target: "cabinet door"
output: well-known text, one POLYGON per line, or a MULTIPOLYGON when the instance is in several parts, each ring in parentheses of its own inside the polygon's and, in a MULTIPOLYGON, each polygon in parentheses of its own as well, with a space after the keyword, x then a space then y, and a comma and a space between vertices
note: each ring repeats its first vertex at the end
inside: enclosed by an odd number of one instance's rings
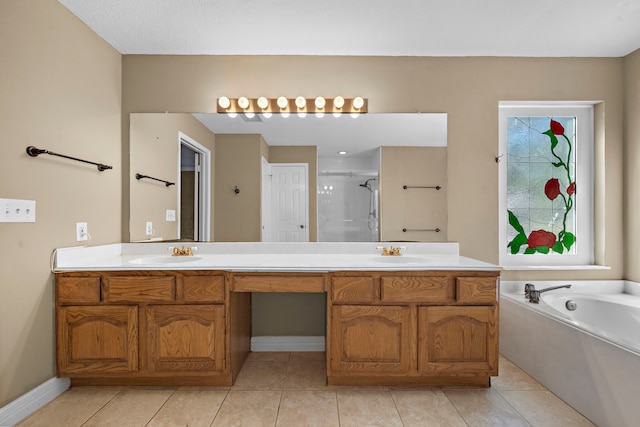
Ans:
POLYGON ((138 370, 138 327, 137 306, 69 306, 59 308, 57 312, 57 357, 58 373, 63 376, 69 374, 87 372, 133 372, 138 370))
POLYGON ((412 323, 409 306, 365 306, 341 305, 332 307, 331 332, 331 367, 334 372, 339 372, 343 374, 356 373, 378 374, 382 372, 404 373, 409 372, 411 365, 411 354, 415 354, 415 318, 412 323))
POLYGON ((146 307, 147 333, 147 368, 151 371, 221 371, 224 367, 224 305, 180 305, 162 306, 146 307))
POLYGON ((419 307, 418 316, 418 371, 442 374, 482 374, 497 375, 498 363, 498 341, 496 311, 495 307, 474 307, 419 307))

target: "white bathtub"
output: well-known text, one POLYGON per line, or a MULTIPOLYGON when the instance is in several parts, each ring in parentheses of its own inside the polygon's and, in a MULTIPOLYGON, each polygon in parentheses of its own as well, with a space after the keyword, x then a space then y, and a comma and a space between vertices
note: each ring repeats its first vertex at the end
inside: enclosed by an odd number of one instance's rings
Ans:
POLYGON ((640 283, 625 281, 501 281, 500 329, 500 350, 502 354, 529 374, 600 427, 611 426, 637 426, 640 418, 640 283), (542 293, 540 304, 529 303, 524 296, 524 283, 533 283, 538 290, 553 286, 572 284, 571 289, 560 289, 542 293), (576 311, 566 310, 566 303, 569 299, 577 305, 576 311))

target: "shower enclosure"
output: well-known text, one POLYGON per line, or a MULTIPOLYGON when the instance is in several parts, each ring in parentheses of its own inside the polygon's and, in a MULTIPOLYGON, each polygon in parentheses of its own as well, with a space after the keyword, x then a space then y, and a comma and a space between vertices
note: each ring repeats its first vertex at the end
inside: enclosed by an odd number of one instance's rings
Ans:
POLYGON ((379 241, 378 179, 377 172, 355 171, 353 172, 321 172, 318 177, 318 241, 379 241))

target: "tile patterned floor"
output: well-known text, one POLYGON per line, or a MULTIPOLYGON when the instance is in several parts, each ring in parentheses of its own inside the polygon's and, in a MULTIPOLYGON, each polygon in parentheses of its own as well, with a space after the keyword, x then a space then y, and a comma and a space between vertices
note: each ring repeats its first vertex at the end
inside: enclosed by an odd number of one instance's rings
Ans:
POLYGON ((74 427, 105 426, 123 427, 150 426, 216 427, 221 426, 279 427, 292 426, 381 426, 385 427, 400 426, 543 426, 547 427, 594 426, 589 421, 505 358, 501 358, 500 376, 492 379, 492 387, 487 389, 353 387, 333 387, 325 385, 324 353, 252 353, 240 372, 235 385, 231 387, 77 387, 71 389, 23 421, 18 426, 74 427))

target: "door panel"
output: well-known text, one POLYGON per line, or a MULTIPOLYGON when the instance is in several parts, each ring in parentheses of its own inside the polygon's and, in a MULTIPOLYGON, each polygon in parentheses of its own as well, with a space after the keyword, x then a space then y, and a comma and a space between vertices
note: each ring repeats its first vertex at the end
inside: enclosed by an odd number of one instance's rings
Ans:
POLYGON ((66 344, 57 348, 58 375, 85 372, 134 372, 138 370, 138 325, 137 306, 70 306, 57 309, 57 342, 66 344))
POLYGON ((148 368, 151 371, 219 371, 223 369, 224 359, 224 305, 186 305, 184 306, 150 306, 146 308, 147 330, 148 368))
POLYGON ((331 366, 334 371, 344 373, 363 373, 376 374, 382 372, 409 373, 411 366, 411 355, 415 350, 415 327, 411 320, 410 308, 399 306, 362 306, 342 305, 332 307, 332 319, 331 366))
POLYGON ((420 371, 453 374, 489 373, 489 375, 497 375, 498 359, 498 343, 495 307, 465 307, 420 307, 418 313, 419 332, 418 345, 418 367, 420 371))
POLYGON ((271 235, 275 237, 274 241, 286 241, 301 242, 308 241, 308 169, 307 165, 295 165, 271 164, 272 176, 272 231, 271 235))

